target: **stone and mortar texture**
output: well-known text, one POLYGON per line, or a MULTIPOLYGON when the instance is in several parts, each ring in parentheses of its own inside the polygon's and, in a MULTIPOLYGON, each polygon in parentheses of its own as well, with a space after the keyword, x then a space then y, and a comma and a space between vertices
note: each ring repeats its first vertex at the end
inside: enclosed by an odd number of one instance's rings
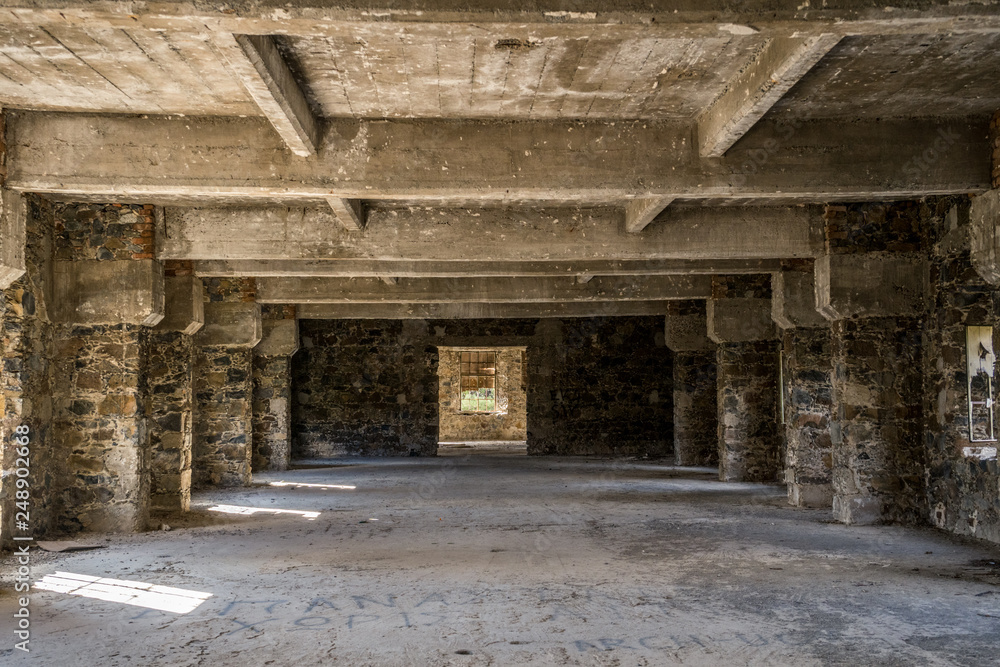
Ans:
POLYGON ((149 334, 149 385, 151 396, 150 444, 151 448, 151 509, 165 511, 188 510, 190 506, 192 463, 193 409, 193 373, 195 350, 191 336, 176 331, 154 331, 149 334))
MULTIPOLYGON (((195 337, 196 349, 193 376, 195 413, 193 435, 192 489, 214 486, 242 486, 250 483, 252 454, 252 405, 253 399, 252 374, 252 349, 244 346, 218 345, 199 345, 195 337)), ((256 293, 254 280, 242 278, 211 278, 204 281, 204 298, 206 302, 253 302, 256 293)))
MULTIPOLYGON (((846 523, 921 522, 926 516, 925 456, 921 431, 923 418, 922 312, 906 317, 861 317, 839 320, 832 324, 833 392, 832 414, 836 424, 832 430, 834 505, 834 517, 846 523)), ((831 254, 879 253, 885 254, 921 252, 925 232, 937 206, 948 206, 947 199, 887 204, 862 204, 826 207, 827 251, 831 254)))
POLYGON ((439 347, 527 347, 527 438, 529 454, 570 454, 672 457, 672 355, 663 343, 662 317, 630 318, 588 318, 528 320, 390 321, 371 320, 301 321, 302 349, 293 359, 293 459, 334 456, 343 454, 380 455, 434 454, 439 440, 439 347))
MULTIPOLYGON (((255 348, 252 361, 253 402, 252 407, 252 471, 287 470, 291 455, 291 395, 292 391, 291 376, 291 354, 260 354, 259 349, 255 348)), ((294 307, 288 306, 264 305, 261 311, 265 320, 295 319, 294 307)))
POLYGON ((715 345, 706 336, 706 302, 702 300, 669 302, 667 318, 674 328, 680 330, 677 340, 667 340, 668 346, 673 346, 673 420, 675 465, 683 466, 718 466, 719 448, 717 426, 717 373, 715 345))
MULTIPOLYGON (((771 339, 743 342, 725 342, 717 344, 716 353, 719 466, 719 478, 724 481, 759 482, 772 483, 780 480, 783 460, 782 441, 778 429, 778 372, 779 354, 777 342, 771 339)), ((769 299, 771 295, 770 275, 723 276, 713 279, 713 299, 769 299)))
MULTIPOLYGON (((962 535, 977 537, 1000 543, 1000 468, 996 459, 984 460, 963 455, 963 447, 997 446, 997 442, 970 443, 967 401, 966 326, 994 326, 994 351, 1000 348, 1000 291, 982 279, 972 265, 969 252, 968 203, 962 199, 943 201, 925 212, 934 224, 930 225, 931 274, 928 317, 925 324, 923 359, 923 431, 927 462, 927 495, 930 520, 938 527, 962 535)), ((994 399, 999 382, 994 381, 994 399)))
POLYGON ((507 414, 486 414, 461 412, 460 367, 461 351, 455 349, 445 348, 439 350, 439 410, 440 422, 439 441, 444 442, 481 441, 524 441, 527 437, 527 391, 522 366, 522 348, 496 348, 497 355, 496 381, 499 394, 508 399, 507 414))

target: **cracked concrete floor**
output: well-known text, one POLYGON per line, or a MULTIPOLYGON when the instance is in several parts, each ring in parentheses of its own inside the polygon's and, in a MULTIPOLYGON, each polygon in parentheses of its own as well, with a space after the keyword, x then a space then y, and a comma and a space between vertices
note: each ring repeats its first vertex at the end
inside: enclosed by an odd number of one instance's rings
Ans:
POLYGON ((65 593, 37 590, 32 593, 31 655, 10 650, 13 559, 3 559, 4 591, 0 601, 0 663, 47 665, 578 665, 997 665, 1000 646, 1000 576, 998 550, 925 529, 844 526, 829 522, 829 512, 788 508, 782 487, 717 483, 712 470, 590 459, 472 456, 463 458, 343 460, 338 465, 259 475, 256 487, 196 493, 192 514, 165 518, 173 530, 126 536, 95 536, 106 549, 60 554, 33 552, 34 579, 61 572, 162 585, 211 595, 189 613, 169 612, 65 593), (220 508, 250 508, 301 512, 229 514, 220 508))

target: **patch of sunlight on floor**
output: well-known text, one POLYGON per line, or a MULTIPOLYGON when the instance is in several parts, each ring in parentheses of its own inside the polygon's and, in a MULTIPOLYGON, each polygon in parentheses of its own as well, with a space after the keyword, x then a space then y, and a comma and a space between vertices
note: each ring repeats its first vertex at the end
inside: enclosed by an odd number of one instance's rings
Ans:
POLYGON ((185 614, 194 610, 213 594, 140 582, 97 577, 57 571, 53 574, 47 575, 33 585, 35 589, 69 594, 148 608, 172 613, 185 614))
POLYGON ((229 505, 217 505, 208 509, 208 511, 212 511, 230 514, 247 515, 251 515, 259 513, 282 514, 290 514, 299 515, 308 520, 313 520, 319 516, 321 512, 294 510, 290 510, 266 508, 259 508, 229 505))
POLYGON ((321 484, 277 481, 275 482, 270 482, 268 486, 283 487, 303 487, 327 489, 332 489, 353 490, 357 487, 353 485, 321 484))

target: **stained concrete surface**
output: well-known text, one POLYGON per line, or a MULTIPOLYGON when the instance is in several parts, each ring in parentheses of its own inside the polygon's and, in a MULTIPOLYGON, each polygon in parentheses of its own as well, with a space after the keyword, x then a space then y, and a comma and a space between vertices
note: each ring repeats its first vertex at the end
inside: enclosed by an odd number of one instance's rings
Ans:
MULTIPOLYGON (((0 596, 0 663, 44 665, 658 665, 995 665, 1000 642, 1000 551, 928 529, 831 524, 829 511, 789 508, 783 487, 717 482, 715 470, 602 459, 477 456, 455 458, 345 459, 320 466, 256 476, 254 487, 195 493, 191 515, 168 517, 172 531, 102 537, 106 549, 66 554, 32 552, 34 580, 57 571, 153 583, 212 594, 191 613, 177 614, 37 589, 31 595, 31 655, 10 650, 15 602, 9 573, 0 596), (320 512, 314 519, 292 514, 240 516, 207 511, 219 505, 320 512), (301 486, 268 486, 272 482, 291 482, 301 486)), ((14 572, 14 560, 6 557, 1 571, 14 572)))

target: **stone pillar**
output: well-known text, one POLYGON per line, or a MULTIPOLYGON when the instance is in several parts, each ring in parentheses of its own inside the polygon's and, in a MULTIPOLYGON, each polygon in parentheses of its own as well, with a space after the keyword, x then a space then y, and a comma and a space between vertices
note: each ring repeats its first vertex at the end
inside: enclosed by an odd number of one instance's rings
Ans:
POLYGON ((926 258, 920 254, 923 202, 882 205, 831 206, 827 209, 829 253, 815 262, 817 307, 833 323, 831 344, 833 361, 832 412, 836 425, 831 431, 833 450, 834 518, 845 523, 919 522, 925 517, 924 450, 921 434, 922 418, 922 321, 928 277, 926 258), (847 241, 852 238, 865 237, 865 246, 878 252, 858 252, 859 244, 847 241))
POLYGON ((665 323, 665 342, 673 353, 674 464, 681 466, 717 466, 719 458, 716 356, 716 345, 707 337, 706 303, 702 300, 669 302, 665 323))
POLYGON ((195 335, 196 355, 194 374, 195 398, 195 418, 193 452, 193 488, 249 485, 251 478, 252 406, 252 348, 262 339, 261 308, 255 301, 255 285, 253 279, 212 279, 205 280, 204 327, 195 335))
MULTIPOLYGON (((25 256, 25 273, 0 292, 0 455, 3 471, 14 470, 17 457, 13 438, 18 427, 27 425, 31 456, 30 491, 31 513, 30 534, 43 538, 52 527, 54 493, 52 489, 59 467, 52 435, 52 386, 49 360, 52 343, 52 327, 48 319, 46 298, 51 274, 51 206, 33 196, 27 210, 25 230, 28 241, 25 256)), ((16 489, 15 475, 2 475, 0 479, 0 548, 13 548, 13 535, 24 535, 25 531, 15 531, 16 489)))
POLYGON ((253 350, 253 374, 252 471, 275 470, 284 470, 288 468, 291 452, 291 357, 299 348, 298 323, 296 319, 294 306, 263 305, 263 337, 253 350))
POLYGON ((785 438, 785 477, 790 505, 804 507, 830 508, 833 500, 831 427, 832 373, 830 323, 816 310, 813 265, 812 261, 785 261, 783 271, 775 276, 772 303, 772 318, 782 330, 782 385, 783 423, 785 438))
MULTIPOLYGON (((26 221, 27 209, 25 196, 7 190, 0 187, 0 289, 5 289, 25 273, 26 221)), ((0 133, 2 133, 2 123, 0 123, 0 133)))
POLYGON ((192 276, 190 267, 176 262, 167 262, 165 284, 166 299, 164 320, 150 333, 149 362, 149 377, 151 400, 150 436, 152 455, 151 478, 151 509, 161 511, 188 511, 190 506, 192 463, 193 413, 193 373, 195 350, 192 335, 202 327, 204 320, 203 286, 201 280, 192 276))
POLYGON ((151 259, 153 242, 153 207, 144 206, 94 205, 68 204, 55 206, 54 227, 52 305, 48 312, 56 326, 51 362, 54 381, 53 429, 63 467, 57 491, 57 529, 68 532, 80 530, 133 532, 145 529, 149 510, 149 447, 148 326, 163 319, 163 272, 161 264, 151 259))
POLYGON ((771 483, 779 481, 782 456, 781 441, 777 426, 778 370, 778 353, 776 329, 771 318, 770 275, 717 277, 713 281, 713 298, 707 302, 707 336, 717 344, 717 385, 719 472, 721 480, 771 483))

